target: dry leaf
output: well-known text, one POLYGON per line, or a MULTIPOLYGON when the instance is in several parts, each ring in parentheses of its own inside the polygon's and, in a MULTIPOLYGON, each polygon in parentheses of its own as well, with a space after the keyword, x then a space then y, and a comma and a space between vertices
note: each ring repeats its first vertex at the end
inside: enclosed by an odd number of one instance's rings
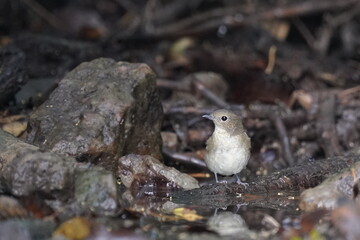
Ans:
POLYGON ((23 133, 26 129, 27 127, 27 123, 26 121, 24 122, 16 122, 8 123, 2 126, 2 129, 7 132, 17 137, 23 133))
POLYGON ((185 220, 190 221, 195 221, 203 219, 203 216, 198 215, 195 210, 193 210, 185 208, 177 208, 173 210, 173 214, 174 214, 179 217, 185 220))
POLYGON ((63 223, 54 231, 53 236, 60 235, 72 240, 81 240, 86 238, 90 234, 91 230, 91 228, 89 220, 85 218, 81 217, 75 217, 63 223))
POLYGON ((272 21, 267 21, 261 24, 262 28, 269 33, 279 41, 281 42, 285 41, 290 31, 290 26, 289 22, 281 20, 276 20, 272 21))
POLYGON ((194 45, 194 40, 190 38, 186 37, 185 37, 178 40, 174 43, 173 44, 170 49, 170 55, 172 62, 173 65, 178 66, 184 66, 189 64, 189 60, 185 53, 186 53, 186 50, 194 45))

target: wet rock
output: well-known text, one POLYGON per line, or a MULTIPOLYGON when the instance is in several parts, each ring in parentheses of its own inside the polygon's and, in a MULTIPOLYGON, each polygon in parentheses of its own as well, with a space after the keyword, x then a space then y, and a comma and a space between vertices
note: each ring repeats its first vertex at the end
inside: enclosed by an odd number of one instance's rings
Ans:
POLYGON ((0 105, 2 105, 11 97, 18 91, 25 82, 25 73, 24 69, 25 65, 25 56, 23 52, 19 49, 11 46, 0 49, 0 105))
POLYGON ((34 144, 61 154, 75 156, 80 160, 84 159, 97 161, 108 169, 115 170, 116 166, 115 156, 129 153, 148 154, 160 158, 160 147, 161 143, 160 130, 162 118, 162 111, 155 85, 155 75, 146 64, 132 64, 124 62, 116 62, 111 59, 102 58, 83 63, 65 76, 46 102, 33 112, 30 118, 30 132, 27 140, 34 144))
POLYGON ((45 202, 57 213, 57 218, 63 221, 65 221, 75 216, 87 216, 92 215, 109 217, 107 216, 117 216, 121 211, 119 200, 118 187, 113 173, 100 167, 94 167, 96 168, 83 169, 76 172, 76 178, 73 189, 74 191, 73 197, 66 201, 60 201, 56 199, 49 199, 45 202))
POLYGON ((48 220, 46 221, 31 219, 26 219, 22 220, 12 220, 4 221, 0 222, 0 239, 3 240, 34 240, 32 239, 41 240, 50 239, 53 231, 55 229, 56 223, 48 220))
POLYGON ((112 173, 103 169, 99 168, 89 170, 85 171, 77 175, 75 183, 75 200, 79 203, 79 206, 87 211, 89 210, 93 213, 99 216, 114 216, 118 214, 119 210, 117 192, 117 186, 116 181, 112 173))
POLYGON ((152 211, 160 211, 162 208, 163 203, 164 205, 164 199, 167 197, 158 197, 158 194, 154 199, 154 195, 150 195, 146 194, 140 189, 134 194, 134 191, 130 191, 133 189, 126 189, 126 190, 122 192, 119 200, 122 206, 126 209, 130 209, 134 212, 143 213, 149 210, 152 211))
POLYGON ((346 199, 350 199, 354 198, 353 186, 356 180, 354 180, 353 176, 360 176, 360 161, 353 164, 351 169, 346 169, 340 173, 332 176, 327 179, 322 183, 314 188, 308 189, 302 192, 300 198, 300 203, 299 205, 301 209, 307 211, 311 211, 317 209, 335 209, 339 203, 339 199, 345 198, 346 199), (354 173, 350 170, 352 169, 356 172, 354 173))
MULTIPOLYGON (((47 202, 51 207, 61 213, 67 218, 71 217, 77 214, 87 214, 91 213, 102 216, 114 216, 119 212, 118 195, 116 181, 112 172, 103 169, 99 167, 89 169, 88 167, 76 162, 74 158, 57 155, 53 153, 40 151, 37 147, 27 144, 0 130, 0 192, 5 192, 10 193, 16 196, 25 196, 29 197, 32 193, 39 193, 44 195, 45 198, 53 199, 47 202)), ((0 202, 0 211, 1 209, 1 200, 0 202)))
POLYGON ((118 175, 121 179, 122 183, 127 187, 131 187, 135 185, 148 185, 151 183, 152 186, 156 185, 161 186, 172 187, 179 187, 185 189, 193 189, 199 187, 198 181, 192 177, 186 174, 180 172, 174 168, 168 167, 163 164, 157 159, 147 155, 140 155, 130 154, 119 159, 118 175))
POLYGON ((21 152, 3 169, 2 176, 5 181, 9 191, 16 196, 22 196, 27 195, 35 191, 39 191, 50 194, 57 191, 64 190, 70 187, 73 180, 75 163, 74 159, 61 156, 46 152, 41 152, 34 150, 27 150, 21 152))
POLYGON ((74 158, 59 156, 55 154, 41 151, 36 147, 23 142, 8 134, 0 130, 0 191, 9 192, 16 196, 22 196, 27 195, 35 191, 42 192, 48 194, 58 194, 63 197, 69 193, 73 182, 74 173, 76 166, 76 162, 74 158))

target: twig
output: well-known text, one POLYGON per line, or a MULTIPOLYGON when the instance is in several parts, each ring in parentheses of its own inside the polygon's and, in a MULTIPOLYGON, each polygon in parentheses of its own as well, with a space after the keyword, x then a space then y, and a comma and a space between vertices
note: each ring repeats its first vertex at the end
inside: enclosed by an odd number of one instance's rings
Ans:
MULTIPOLYGON (((229 105, 230 109, 240 114, 242 118, 252 118, 267 119, 271 116, 275 114, 279 115, 286 126, 290 128, 301 125, 308 121, 308 117, 306 111, 302 110, 295 110, 290 112, 286 112, 277 105, 254 104, 250 104, 247 109, 242 105, 229 105)), ((164 108, 164 112, 166 115, 177 114, 194 114, 199 115, 208 114, 216 110, 216 107, 202 108, 195 107, 191 106, 192 107, 176 107, 164 108)))
POLYGON ((283 156, 288 165, 289 166, 293 166, 295 161, 294 160, 293 155, 291 149, 290 142, 286 129, 282 120, 278 115, 274 115, 274 116, 272 119, 275 126, 277 130, 279 136, 283 151, 283 156))
POLYGON ((169 108, 164 108, 164 112, 166 115, 177 114, 194 114, 199 115, 208 114, 216 110, 216 108, 206 108, 188 107, 173 107, 169 108))
POLYGON ((339 139, 337 133, 335 124, 336 102, 336 94, 327 92, 320 92, 318 98, 318 109, 316 125, 319 142, 327 157, 331 157, 333 156, 340 155, 342 151, 340 145, 339 139))
MULTIPOLYGON (((196 89, 206 98, 219 107, 224 108, 228 108, 229 106, 230 105, 220 98, 203 84, 203 83, 196 79, 196 77, 195 77, 192 82, 196 89)), ((164 79, 157 79, 156 83, 157 87, 161 87, 170 89, 178 91, 189 92, 192 90, 185 84, 181 82, 177 82, 164 79)))
POLYGON ((194 80, 193 82, 195 86, 200 92, 201 94, 213 103, 217 105, 219 107, 224 108, 228 108, 229 106, 229 104, 225 102, 225 101, 220 98, 205 86, 204 84, 197 80, 194 80))
POLYGON ((203 169, 207 169, 206 163, 203 161, 197 158, 183 154, 179 153, 175 153, 170 151, 165 148, 162 149, 164 155, 166 156, 182 163, 194 165, 203 169))
POLYGON ((343 90, 336 95, 341 99, 342 99, 350 95, 354 95, 352 94, 356 93, 360 91, 360 85, 358 86, 357 86, 343 90))
POLYGON ((224 16, 228 14, 236 14, 234 13, 239 12, 243 9, 242 8, 236 7, 228 7, 230 8, 225 8, 213 9, 206 12, 195 15, 165 26, 160 27, 156 29, 156 35, 169 34, 173 34, 171 33, 175 30, 183 30, 189 27, 197 25, 202 22, 205 22, 212 18, 219 18, 224 16))
POLYGON ((246 112, 243 111, 243 113, 244 117, 253 118, 267 119, 271 118, 271 116, 277 115, 280 117, 287 127, 292 127, 301 125, 308 121, 308 115, 306 111, 302 110, 298 110, 290 111, 289 109, 279 105, 268 105, 256 103, 257 104, 250 104, 246 112))
POLYGON ((329 16, 328 15, 326 24, 320 29, 319 33, 320 33, 316 41, 315 41, 313 46, 316 51, 321 55, 325 55, 327 51, 330 44, 330 41, 333 35, 336 28, 346 23, 359 14, 360 10, 360 4, 357 4, 355 7, 351 8, 347 11, 340 14, 334 17, 329 16))
POLYGON ((157 87, 170 89, 173 90, 178 91, 189 92, 190 90, 183 82, 179 82, 165 79, 157 79, 156 82, 157 87))
POLYGON ((58 29, 65 30, 64 27, 64 26, 58 18, 51 13, 45 8, 37 2, 33 0, 21 0, 28 6, 37 14, 42 18, 46 20, 49 24, 58 29))
MULTIPOLYGON (((258 13, 255 10, 246 12, 244 10, 244 6, 233 6, 224 8, 214 9, 208 11, 164 26, 158 27, 147 33, 145 37, 172 37, 188 35, 196 35, 218 29, 219 26, 236 27, 240 27, 247 25, 255 24, 262 21, 287 18, 336 9, 337 10, 345 8, 357 3, 358 3, 358 0, 335 0, 331 1, 325 0, 308 0, 310 1, 301 2, 288 6, 271 8, 258 13)), ((257 10, 258 8, 252 8, 257 10)))
POLYGON ((265 70, 266 75, 267 74, 271 74, 272 73, 276 63, 276 55, 277 47, 275 46, 271 46, 269 50, 268 59, 268 64, 265 70))
POLYGON ((314 48, 315 38, 313 35, 304 23, 298 17, 294 17, 292 20, 292 21, 294 25, 298 30, 301 34, 310 48, 312 49, 314 48))
POLYGON ((139 9, 136 5, 136 4, 132 3, 134 2, 130 0, 116 0, 115 2, 117 3, 123 8, 127 11, 130 12, 134 12, 139 13, 139 9))
POLYGON ((181 14, 185 14, 186 12, 193 11, 197 8, 200 3, 204 1, 205 0, 183 0, 181 1, 168 1, 159 8, 153 18, 154 23, 164 23, 169 22, 173 20, 176 20, 181 14))
POLYGON ((195 178, 210 178, 211 176, 211 174, 209 173, 190 173, 187 175, 189 175, 195 178))

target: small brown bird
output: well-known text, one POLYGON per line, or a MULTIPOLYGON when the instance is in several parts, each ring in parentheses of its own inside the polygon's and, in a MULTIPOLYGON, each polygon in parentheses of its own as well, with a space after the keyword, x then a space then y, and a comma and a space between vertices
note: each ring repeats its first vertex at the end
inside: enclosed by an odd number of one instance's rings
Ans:
POLYGON ((250 157, 250 150, 251 144, 249 138, 244 130, 242 122, 239 116, 231 111, 224 109, 220 109, 209 115, 202 116, 213 121, 215 125, 215 129, 211 137, 207 140, 206 147, 207 153, 205 156, 205 161, 208 167, 215 175, 216 182, 218 182, 217 174, 219 174, 227 176, 235 174, 237 178, 237 183, 245 186, 249 184, 241 182, 237 174, 241 172, 246 166, 250 157))

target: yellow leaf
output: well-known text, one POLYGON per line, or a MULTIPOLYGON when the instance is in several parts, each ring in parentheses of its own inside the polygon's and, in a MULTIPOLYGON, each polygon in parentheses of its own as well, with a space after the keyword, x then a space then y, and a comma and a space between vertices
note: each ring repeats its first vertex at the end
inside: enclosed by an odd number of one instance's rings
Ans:
POLYGON ((325 239, 318 231, 313 229, 313 231, 312 229, 309 235, 309 239, 314 240, 325 240, 325 239))
POLYGON ((289 239, 291 240, 303 240, 303 238, 299 236, 294 236, 289 239))
POLYGON ((87 237, 90 233, 91 232, 90 223, 86 218, 80 217, 75 217, 63 223, 54 231, 53 235, 61 235, 69 239, 74 240, 81 240, 87 237))
POLYGON ((7 132, 17 137, 25 131, 27 127, 27 122, 10 122, 12 123, 8 123, 4 125, 3 125, 2 129, 7 132))
POLYGON ((197 214, 195 210, 193 210, 185 208, 177 208, 173 210, 173 214, 174 214, 179 217, 185 220, 190 221, 194 221, 203 219, 203 217, 197 214))

